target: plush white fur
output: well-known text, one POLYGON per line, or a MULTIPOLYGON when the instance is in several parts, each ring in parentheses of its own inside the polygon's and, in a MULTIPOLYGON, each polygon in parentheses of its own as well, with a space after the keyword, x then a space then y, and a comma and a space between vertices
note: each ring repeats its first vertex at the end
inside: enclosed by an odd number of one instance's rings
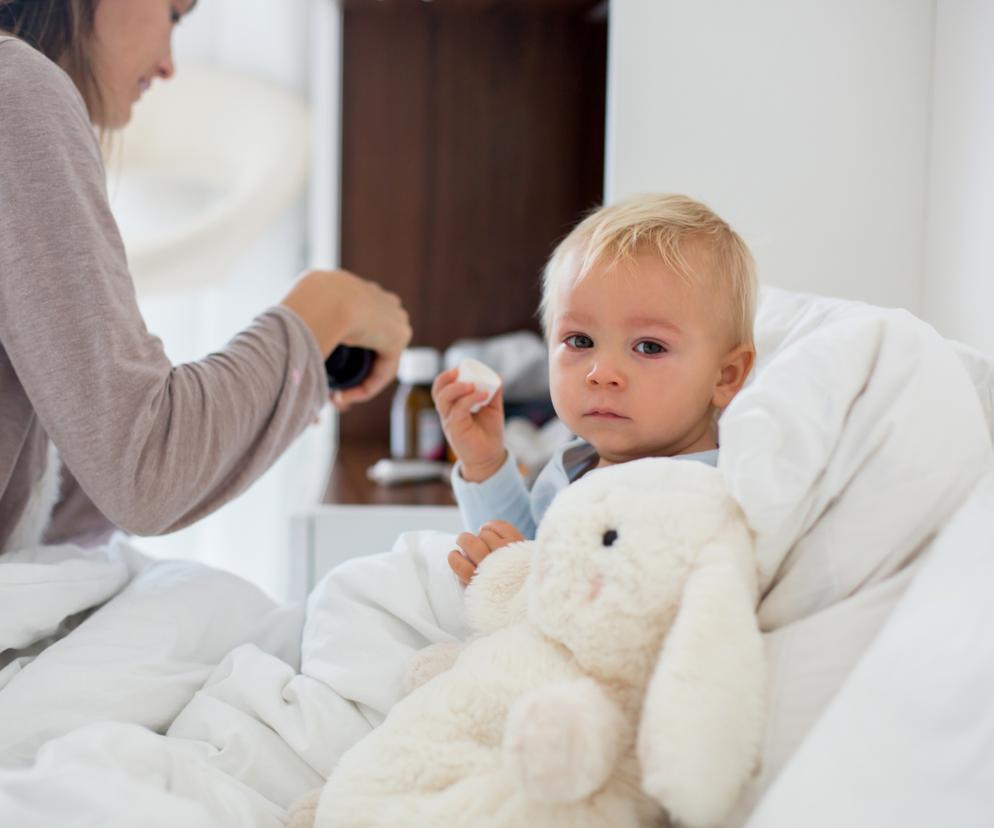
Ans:
POLYGON ((617 828, 666 824, 666 816, 689 826, 715 825, 729 810, 756 763, 763 725, 765 666, 755 612, 757 585, 751 535, 719 472, 700 463, 647 458, 591 473, 556 497, 542 523, 536 541, 517 543, 486 558, 466 592, 467 608, 478 635, 460 652, 430 648, 420 655, 412 671, 417 688, 394 708, 383 725, 344 755, 323 790, 315 813, 313 799, 294 815, 294 825, 345 826, 495 826, 599 826, 617 828))

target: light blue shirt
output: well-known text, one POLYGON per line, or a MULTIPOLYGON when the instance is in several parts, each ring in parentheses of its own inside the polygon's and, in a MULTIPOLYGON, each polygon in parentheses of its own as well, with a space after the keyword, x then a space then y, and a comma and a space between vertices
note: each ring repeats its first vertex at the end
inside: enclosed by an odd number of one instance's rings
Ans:
MULTIPOLYGON (((482 483, 467 482, 461 475, 461 464, 457 463, 452 472, 452 487, 466 531, 477 532, 484 522, 497 519, 513 524, 526 538, 534 538, 538 525, 556 494, 595 466, 599 456, 589 443, 579 439, 563 445, 541 471, 530 492, 517 468, 516 460, 510 452, 501 469, 482 483)), ((695 460, 713 466, 717 465, 718 449, 676 456, 675 459, 695 460)))

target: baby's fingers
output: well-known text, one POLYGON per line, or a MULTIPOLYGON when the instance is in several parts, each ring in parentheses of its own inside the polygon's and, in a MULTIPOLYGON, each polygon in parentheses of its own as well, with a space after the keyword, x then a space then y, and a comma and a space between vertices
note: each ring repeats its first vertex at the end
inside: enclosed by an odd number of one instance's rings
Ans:
POLYGON ((506 521, 498 520, 491 520, 484 524, 481 530, 480 536, 490 546, 491 550, 498 548, 491 544, 494 541, 498 542, 498 546, 504 546, 525 539, 522 533, 514 526, 506 521))
POLYGON ((461 414, 468 414, 469 408, 472 403, 468 402, 459 407, 460 403, 474 395, 475 387, 471 384, 454 382, 443 386, 435 393, 433 390, 433 398, 436 408, 443 419, 454 413, 461 414))
POLYGON ((491 551, 488 545, 478 536, 468 532, 464 532, 457 537, 456 542, 466 557, 475 565, 479 564, 491 551))
POLYGON ((466 585, 472 577, 476 569, 476 565, 469 560, 461 553, 457 550, 452 550, 448 556, 448 562, 450 567, 459 578, 462 584, 466 585))
POLYGON ((438 395, 446 388, 452 385, 455 381, 458 374, 458 369, 454 368, 443 372, 436 376, 432 384, 431 389, 432 398, 437 404, 438 400, 438 395))

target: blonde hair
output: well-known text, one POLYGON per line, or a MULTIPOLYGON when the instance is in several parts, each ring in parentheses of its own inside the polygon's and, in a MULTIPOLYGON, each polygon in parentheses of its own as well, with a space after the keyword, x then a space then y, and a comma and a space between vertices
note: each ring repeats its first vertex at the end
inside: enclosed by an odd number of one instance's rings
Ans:
POLYGON ((584 278, 596 264, 605 264, 609 267, 645 254, 658 255, 661 262, 692 282, 703 279, 727 300, 727 316, 735 343, 752 345, 757 286, 755 263, 747 246, 730 226, 705 205, 685 196, 670 194, 644 194, 597 209, 580 222, 557 247, 550 258, 543 273, 540 315, 546 337, 550 336, 556 312, 556 299, 565 281, 574 275, 574 283, 584 278), (693 258, 700 266, 695 269, 688 263, 687 254, 690 250, 703 256, 693 258))

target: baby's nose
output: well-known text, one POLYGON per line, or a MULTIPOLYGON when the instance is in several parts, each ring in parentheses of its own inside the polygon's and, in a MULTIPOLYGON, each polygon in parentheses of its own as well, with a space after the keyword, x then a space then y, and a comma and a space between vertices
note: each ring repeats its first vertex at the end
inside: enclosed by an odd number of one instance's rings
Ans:
POLYGON ((590 367, 587 377, 588 384, 597 385, 620 386, 623 384, 623 375, 612 362, 605 360, 599 360, 590 367))

